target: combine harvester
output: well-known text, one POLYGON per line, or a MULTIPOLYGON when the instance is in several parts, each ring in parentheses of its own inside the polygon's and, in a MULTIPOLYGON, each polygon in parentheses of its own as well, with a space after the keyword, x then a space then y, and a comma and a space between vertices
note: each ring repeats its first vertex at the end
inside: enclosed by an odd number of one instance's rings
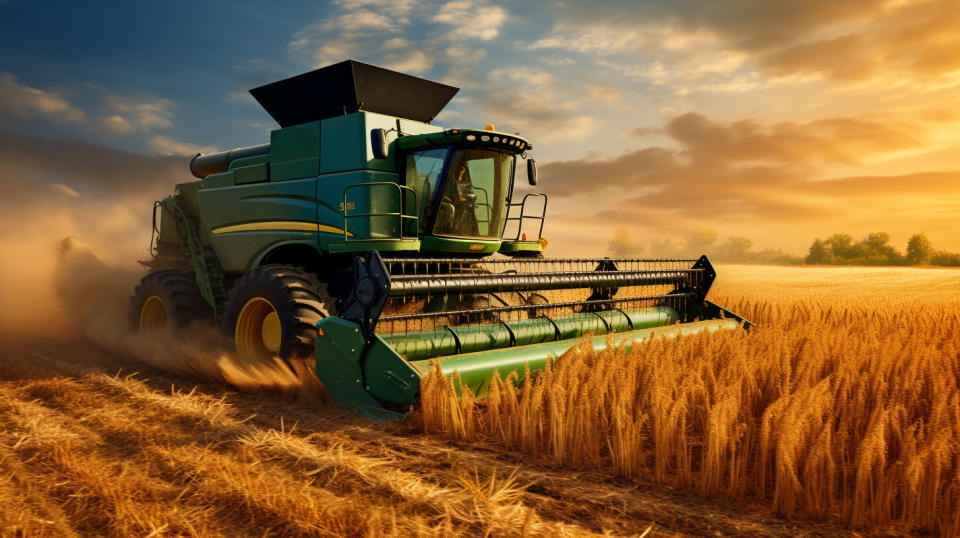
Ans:
POLYGON ((750 326, 743 319, 705 299, 716 273, 705 255, 697 259, 543 259, 546 194, 530 193, 515 201, 516 162, 525 159, 528 184, 537 185, 537 173, 530 143, 518 135, 487 129, 446 129, 429 124, 459 89, 359 62, 347 61, 250 90, 253 96, 280 125, 267 144, 194 157, 189 170, 201 180, 177 185, 175 193, 156 203, 151 270, 136 289, 132 302, 134 322, 142 332, 205 320, 219 325, 233 339, 238 357, 254 364, 279 356, 296 370, 315 360, 316 374, 338 403, 376 420, 400 419, 418 398, 421 380, 436 359, 446 375, 458 370, 461 382, 481 397, 492 375, 542 369, 547 361, 586 339, 598 350, 612 344, 629 346, 649 338, 750 326))

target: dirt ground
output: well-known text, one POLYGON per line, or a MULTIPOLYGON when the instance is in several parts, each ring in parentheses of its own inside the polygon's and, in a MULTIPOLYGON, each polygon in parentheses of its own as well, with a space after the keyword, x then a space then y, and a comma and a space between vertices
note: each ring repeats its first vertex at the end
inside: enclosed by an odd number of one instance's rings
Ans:
POLYGON ((462 446, 418 432, 408 424, 374 424, 313 400, 275 394, 247 394, 220 383, 178 377, 135 362, 83 340, 18 342, 16 336, 6 335, 0 354, 0 505, 0 534, 7 536, 134 535, 465 535, 767 535, 771 536, 834 535, 843 530, 818 523, 779 520, 762 507, 731 505, 721 499, 707 500, 648 485, 616 482, 608 476, 549 468, 494 446, 462 446))

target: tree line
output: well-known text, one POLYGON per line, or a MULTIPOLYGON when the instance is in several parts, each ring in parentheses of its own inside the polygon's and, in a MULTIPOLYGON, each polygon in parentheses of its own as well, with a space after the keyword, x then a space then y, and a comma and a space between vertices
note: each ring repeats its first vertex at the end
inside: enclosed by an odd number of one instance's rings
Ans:
POLYGON ((795 265, 803 264, 816 265, 935 266, 960 267, 960 254, 935 249, 925 234, 914 234, 907 243, 906 250, 903 254, 890 244, 890 235, 884 232, 870 233, 858 241, 850 234, 836 233, 824 239, 817 238, 812 244, 806 256, 795 256, 778 249, 753 250, 753 240, 742 236, 733 236, 721 240, 715 231, 707 229, 693 231, 682 239, 656 238, 645 244, 634 240, 628 227, 618 227, 608 243, 607 254, 613 257, 678 257, 691 258, 706 254, 714 261, 748 263, 795 265))
POLYGON ((695 230, 682 239, 656 238, 645 244, 635 241, 627 227, 618 227, 608 243, 607 253, 613 257, 621 257, 694 258, 706 254, 714 261, 771 264, 799 264, 803 261, 802 257, 788 254, 779 249, 753 250, 753 241, 747 237, 735 236, 720 240, 716 232, 708 229, 695 230))
POLYGON ((804 259, 804 263, 822 265, 895 265, 899 266, 924 265, 960 267, 960 254, 935 249, 925 234, 915 234, 908 240, 905 253, 900 252, 890 243, 890 235, 882 231, 869 234, 859 241, 849 234, 836 233, 823 240, 817 238, 810 247, 808 254, 804 259))

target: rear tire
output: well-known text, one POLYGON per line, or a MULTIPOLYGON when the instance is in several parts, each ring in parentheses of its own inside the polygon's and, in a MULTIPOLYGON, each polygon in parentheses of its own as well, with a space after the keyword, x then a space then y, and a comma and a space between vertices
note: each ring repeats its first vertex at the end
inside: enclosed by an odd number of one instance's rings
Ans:
POLYGON ((241 361, 253 364, 266 362, 276 355, 285 360, 312 356, 316 334, 316 323, 330 313, 332 303, 324 287, 313 274, 289 265, 266 265, 253 270, 239 278, 229 293, 223 327, 225 334, 234 341, 237 354, 241 361))
POLYGON ((213 319, 212 310, 201 296, 192 272, 176 270, 163 270, 146 275, 135 289, 131 302, 131 322, 137 331, 143 333, 150 332, 166 328, 181 329, 194 322, 213 319))

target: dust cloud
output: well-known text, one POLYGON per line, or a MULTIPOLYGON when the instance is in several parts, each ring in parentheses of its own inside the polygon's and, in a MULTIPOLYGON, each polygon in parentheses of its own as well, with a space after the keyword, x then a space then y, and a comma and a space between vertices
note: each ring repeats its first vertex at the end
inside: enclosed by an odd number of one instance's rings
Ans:
POLYGON ((134 287, 147 269, 131 265, 114 265, 102 261, 90 247, 72 237, 50 242, 31 237, 29 241, 5 242, 0 248, 4 262, 0 267, 0 295, 3 315, 0 319, 0 341, 32 339, 53 339, 100 348, 114 359, 129 360, 133 369, 140 363, 183 377, 223 382, 245 392, 265 392, 286 394, 309 400, 323 399, 315 377, 303 368, 296 374, 279 357, 268 363, 248 364, 239 361, 229 350, 229 343, 219 330, 211 325, 197 325, 176 331, 160 331, 147 335, 134 331, 129 302, 134 287))
POLYGON ((58 341, 92 350, 82 354, 94 361, 98 355, 131 362, 131 370, 143 364, 182 376, 224 382, 244 391, 277 391, 311 397, 320 381, 300 362, 293 362, 297 375, 279 358, 268 364, 249 365, 236 360, 220 331, 211 326, 191 327, 184 331, 146 336, 134 332, 130 316, 130 295, 147 269, 135 262, 149 259, 152 202, 172 192, 176 183, 190 180, 187 157, 161 157, 128 152, 105 146, 64 139, 48 139, 0 132, 0 269, 0 348, 29 347, 31 342, 58 341))
POLYGON ((278 359, 270 363, 253 365, 240 363, 228 350, 229 343, 215 327, 198 325, 177 331, 161 331, 147 335, 135 332, 130 312, 129 297, 140 276, 135 270, 111 266, 103 262, 85 245, 73 238, 61 240, 58 262, 53 273, 54 292, 76 319, 76 323, 87 338, 113 353, 131 357, 150 366, 183 376, 218 380, 248 392, 271 391, 294 392, 302 386, 301 378, 294 374, 287 365, 278 359))

